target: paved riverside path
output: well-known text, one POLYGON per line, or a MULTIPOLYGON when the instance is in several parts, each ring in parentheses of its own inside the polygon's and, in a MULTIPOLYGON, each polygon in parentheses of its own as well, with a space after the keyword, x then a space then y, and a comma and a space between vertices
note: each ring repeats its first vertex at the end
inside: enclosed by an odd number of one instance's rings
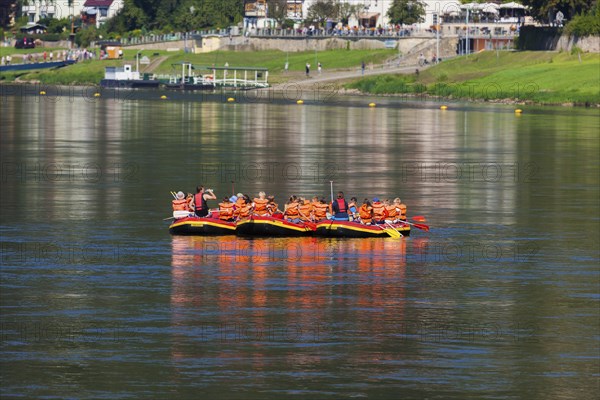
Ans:
MULTIPOLYGON (((291 84, 302 86, 311 86, 317 83, 331 83, 337 81, 355 78, 359 78, 363 76, 360 67, 350 70, 328 70, 324 69, 320 75, 315 68, 311 68, 310 77, 306 77, 304 72, 293 71, 287 73, 291 79, 284 83, 279 83, 270 87, 273 89, 278 89, 287 87, 291 84)), ((386 74, 414 74, 418 68, 419 72, 431 66, 429 64, 422 67, 415 65, 388 66, 384 64, 375 66, 371 70, 369 67, 365 68, 364 76, 372 76, 386 74)))

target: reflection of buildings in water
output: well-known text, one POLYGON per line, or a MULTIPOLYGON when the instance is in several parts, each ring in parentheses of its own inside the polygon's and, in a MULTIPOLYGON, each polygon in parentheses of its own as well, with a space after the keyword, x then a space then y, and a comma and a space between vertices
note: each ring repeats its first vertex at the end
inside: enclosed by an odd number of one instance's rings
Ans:
POLYGON ((38 99, 25 97, 29 104, 19 109, 21 113, 11 116, 12 130, 20 132, 20 141, 13 146, 12 161, 22 169, 21 182, 35 183, 44 189, 23 193, 18 192, 26 189, 26 185, 19 185, 14 195, 21 199, 17 204, 31 214, 32 210, 39 210, 46 219, 76 220, 84 218, 93 218, 100 214, 115 217, 120 212, 121 189, 119 185, 104 185, 117 181, 122 170, 122 149, 114 144, 122 137, 122 108, 114 101, 97 101, 90 105, 90 100, 72 93, 68 96, 38 99))

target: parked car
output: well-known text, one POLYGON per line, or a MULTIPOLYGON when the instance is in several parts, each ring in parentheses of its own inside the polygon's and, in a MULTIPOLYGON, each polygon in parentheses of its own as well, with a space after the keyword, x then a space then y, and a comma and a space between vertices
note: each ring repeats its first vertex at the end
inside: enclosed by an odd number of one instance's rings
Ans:
POLYGON ((18 39, 15 44, 15 48, 20 49, 35 48, 35 43, 33 38, 32 38, 24 37, 26 38, 18 39))

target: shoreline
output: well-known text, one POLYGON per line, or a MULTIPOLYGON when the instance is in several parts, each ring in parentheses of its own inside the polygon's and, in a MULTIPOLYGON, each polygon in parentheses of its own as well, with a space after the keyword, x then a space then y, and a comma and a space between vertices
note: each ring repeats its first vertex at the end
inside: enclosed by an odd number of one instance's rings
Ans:
MULTIPOLYGON (((183 60, 204 65, 219 65, 226 61, 233 65, 262 65, 269 68, 270 88, 250 89, 246 92, 233 89, 217 89, 218 93, 243 93, 232 97, 247 97, 249 101, 265 101, 259 98, 290 100, 321 101, 337 96, 368 97, 375 99, 408 99, 442 102, 468 102, 476 104, 510 104, 522 106, 600 107, 600 94, 597 70, 600 66, 598 58, 588 54, 570 54, 558 52, 482 52, 466 56, 453 57, 435 65, 418 66, 410 59, 390 61, 390 54, 383 52, 353 52, 325 51, 317 54, 325 68, 304 73, 304 61, 317 55, 298 54, 290 55, 291 70, 280 69, 288 56, 278 52, 260 52, 255 54, 221 53, 202 55, 164 54, 153 60, 161 62, 141 72, 165 75, 165 65, 183 60), (370 63, 361 71, 360 59, 375 57, 379 63, 370 63)), ((53 70, 40 70, 29 73, 13 73, 5 75, 0 85, 22 86, 26 89, 3 89, 4 92, 36 90, 30 87, 61 87, 54 92, 82 86, 88 91, 103 91, 99 86, 106 67, 132 62, 126 51, 126 59, 115 61, 88 61, 53 70)), ((169 97, 199 97, 179 94, 171 90, 164 93, 169 97)), ((127 88, 119 91, 126 94, 127 88)), ((202 93, 200 97, 211 97, 202 93)), ((124 97, 140 97, 136 95, 124 97)))
POLYGON ((277 84, 268 88, 245 90, 234 90, 218 89, 213 91, 203 90, 144 89, 118 88, 103 88, 99 85, 63 85, 47 84, 34 80, 26 81, 0 82, 0 98, 4 99, 9 96, 43 96, 49 99, 60 97, 81 97, 87 100, 112 99, 120 101, 135 100, 165 100, 160 97, 166 95, 167 99, 193 101, 199 102, 208 101, 216 102, 225 101, 230 97, 234 97, 236 103, 266 103, 276 101, 291 104, 300 99, 307 104, 334 104, 335 97, 340 96, 345 98, 404 99, 416 102, 423 101, 445 103, 455 103, 490 104, 550 107, 581 108, 600 108, 600 103, 580 102, 546 103, 514 98, 490 99, 444 96, 438 96, 425 93, 397 93, 377 94, 365 93, 355 89, 347 89, 335 81, 328 82, 325 89, 307 87, 307 81, 291 81, 284 84, 277 84), (300 97, 290 96, 289 93, 300 94, 300 97), (151 96, 154 92, 158 96, 151 96))

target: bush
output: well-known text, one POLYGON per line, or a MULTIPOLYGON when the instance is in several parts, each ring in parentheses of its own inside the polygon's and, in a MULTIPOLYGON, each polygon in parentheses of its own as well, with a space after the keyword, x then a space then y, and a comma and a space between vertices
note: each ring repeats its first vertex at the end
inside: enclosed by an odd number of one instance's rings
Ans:
POLYGON ((293 29, 294 25, 294 20, 289 19, 285 19, 282 25, 282 28, 287 29, 293 29))
POLYGON ((38 23, 47 27, 47 33, 62 33, 70 31, 71 21, 67 18, 58 19, 56 18, 43 18, 38 21, 38 23))
POLYGON ((75 41, 78 46, 83 47, 88 47, 92 42, 96 40, 98 36, 96 28, 93 26, 89 26, 84 28, 83 28, 78 31, 75 36, 75 41))
POLYGON ((589 15, 579 15, 574 17, 565 27, 565 31, 566 33, 580 37, 600 35, 600 15, 587 14, 589 15))
POLYGON ((44 41, 57 41, 64 40, 68 39, 68 33, 57 33, 35 34, 30 34, 18 32, 15 36, 16 40, 22 39, 26 37, 36 40, 38 39, 44 41))
POLYGON ((571 50, 571 55, 577 55, 581 53, 583 53, 582 49, 577 46, 573 46, 571 50))

